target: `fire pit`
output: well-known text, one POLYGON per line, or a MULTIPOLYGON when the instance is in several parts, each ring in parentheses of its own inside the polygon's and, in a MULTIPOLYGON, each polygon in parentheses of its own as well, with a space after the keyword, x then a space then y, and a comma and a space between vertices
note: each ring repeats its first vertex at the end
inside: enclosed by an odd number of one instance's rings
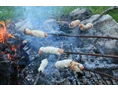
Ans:
MULTIPOLYGON (((43 23, 41 23, 35 22, 38 24, 34 26, 37 27, 35 28, 42 30, 46 33, 48 34, 48 36, 44 38, 37 38, 33 36, 29 35, 26 35, 22 33, 22 29, 29 28, 33 29, 32 22, 30 19, 27 22, 25 19, 25 22, 23 21, 24 24, 20 26, 19 30, 17 30, 15 34, 19 34, 19 37, 21 37, 25 38, 28 42, 28 44, 22 49, 28 53, 29 59, 31 63, 26 66, 18 75, 19 80, 20 84, 25 85, 33 85, 36 79, 37 79, 38 71, 39 66, 41 65, 41 61, 47 58, 48 62, 48 63, 43 72, 38 77, 39 77, 36 83, 38 85, 112 85, 116 85, 118 84, 118 80, 117 76, 118 72, 117 73, 118 67, 116 61, 118 57, 117 40, 118 40, 117 35, 118 33, 116 29, 118 29, 118 25, 110 15, 106 15, 102 16, 99 20, 92 24, 92 28, 85 30, 87 31, 83 31, 78 27, 80 26, 74 26, 74 28, 69 28, 70 19, 74 19, 77 17, 77 20, 79 16, 75 16, 73 15, 75 14, 71 13, 71 17, 69 20, 65 21, 65 20, 60 21, 53 19, 46 20, 47 22, 43 21, 43 23), (65 68, 61 69, 54 66, 56 62, 56 61, 63 60, 66 59, 72 59, 77 62, 83 64, 85 68, 82 73, 78 73, 74 71, 69 68, 65 68), (59 56, 59 55, 50 54, 48 53, 44 53, 39 55, 38 52, 39 48, 43 47, 47 47, 48 46, 52 46, 54 47, 63 49, 65 53, 59 56), (112 30, 113 32, 110 31, 112 30)), ((84 24, 91 23, 100 15, 91 15, 91 13, 90 12, 90 16, 86 17, 85 15, 84 17, 85 19, 82 18, 82 23, 84 24)), ((16 23, 16 29, 18 29, 19 25, 22 24, 21 21, 20 23, 16 23)))

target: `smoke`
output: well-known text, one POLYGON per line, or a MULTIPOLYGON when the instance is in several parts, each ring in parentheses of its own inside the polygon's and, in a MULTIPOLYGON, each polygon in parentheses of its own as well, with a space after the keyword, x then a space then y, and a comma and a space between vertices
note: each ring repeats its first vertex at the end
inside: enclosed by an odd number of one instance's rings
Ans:
POLYGON ((21 7, 16 7, 16 11, 19 11, 21 8, 22 12, 21 12, 25 19, 27 19, 33 22, 34 24, 34 22, 37 23, 37 22, 40 23, 44 22, 44 21, 53 17, 53 18, 57 18, 59 15, 60 17, 63 11, 63 8, 59 6, 23 6, 21 7))
MULTIPOLYGON (((62 15, 60 14, 63 14, 63 8, 59 6, 22 6, 18 7, 19 6, 15 7, 15 13, 19 16, 17 17, 23 19, 21 20, 26 20, 30 21, 33 26, 34 31, 35 30, 39 29, 37 30, 41 30, 47 32, 44 27, 44 22, 49 19, 53 18, 58 19, 57 17, 62 15)), ((27 41, 32 45, 30 46, 34 48, 33 49, 37 50, 42 46, 46 46, 46 45, 50 46, 51 44, 52 42, 54 47, 55 42, 54 44, 53 39, 56 40, 51 36, 50 36, 44 39, 41 38, 41 39, 35 37, 23 35, 25 36, 27 41)), ((52 30, 47 31, 49 32, 52 30)), ((57 47, 57 44, 56 45, 57 47)))

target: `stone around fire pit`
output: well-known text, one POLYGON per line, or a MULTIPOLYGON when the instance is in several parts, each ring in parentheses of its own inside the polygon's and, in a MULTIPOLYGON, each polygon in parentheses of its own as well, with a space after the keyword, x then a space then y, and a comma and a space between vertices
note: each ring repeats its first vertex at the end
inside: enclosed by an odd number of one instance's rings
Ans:
POLYGON ((87 8, 84 8, 80 9, 82 8, 78 8, 74 10, 69 14, 69 15, 71 19, 71 20, 75 20, 78 19, 82 21, 83 20, 90 18, 92 15, 92 11, 87 8))

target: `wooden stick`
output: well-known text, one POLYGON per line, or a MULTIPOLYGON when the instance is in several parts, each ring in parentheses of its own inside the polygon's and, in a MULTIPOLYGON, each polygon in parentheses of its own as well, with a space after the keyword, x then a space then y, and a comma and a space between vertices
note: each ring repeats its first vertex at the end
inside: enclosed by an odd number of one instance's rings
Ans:
POLYGON ((41 72, 39 72, 36 77, 36 79, 34 83, 34 85, 36 85, 39 79, 41 72))
POLYGON ((85 53, 77 52, 69 52, 65 51, 64 53, 71 54, 77 54, 82 55, 95 56, 100 57, 113 58, 118 58, 118 56, 116 55, 108 55, 96 54, 85 53))
POLYGON ((118 6, 113 6, 109 8, 104 11, 99 15, 101 16, 97 16, 99 17, 94 20, 93 19, 93 23, 100 19, 103 15, 109 11, 113 10, 118 9, 118 6))
POLYGON ((106 73, 94 70, 92 70, 85 68, 86 71, 94 72, 95 73, 108 77, 118 81, 118 78, 115 77, 106 73))
POLYGON ((79 35, 73 35, 61 34, 51 34, 50 32, 49 36, 50 35, 63 36, 70 37, 74 37, 87 38, 99 38, 110 39, 114 39, 118 40, 118 37, 105 36, 91 36, 79 35))
POLYGON ((17 30, 21 28, 28 20, 25 20, 17 29, 17 30))

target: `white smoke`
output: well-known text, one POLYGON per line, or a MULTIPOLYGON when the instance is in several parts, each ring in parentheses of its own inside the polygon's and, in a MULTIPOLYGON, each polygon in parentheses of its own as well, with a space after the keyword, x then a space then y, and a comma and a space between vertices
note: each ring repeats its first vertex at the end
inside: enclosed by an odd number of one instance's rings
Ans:
POLYGON ((56 17, 60 15, 61 14, 62 14, 63 9, 61 7, 55 6, 26 6, 22 7, 23 12, 26 17, 26 19, 33 20, 39 20, 37 21, 41 22, 48 19, 52 17, 56 17))

